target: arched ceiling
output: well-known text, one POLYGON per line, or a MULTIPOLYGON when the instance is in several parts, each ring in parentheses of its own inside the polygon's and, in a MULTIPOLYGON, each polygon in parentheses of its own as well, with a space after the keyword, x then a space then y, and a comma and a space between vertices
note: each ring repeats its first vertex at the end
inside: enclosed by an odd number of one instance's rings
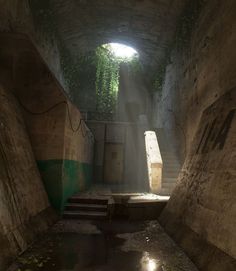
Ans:
POLYGON ((112 42, 120 42, 134 47, 140 54, 141 60, 148 66, 158 65, 165 55, 165 51, 168 45, 171 41, 175 32, 178 19, 183 9, 186 0, 94 0, 51 0, 53 12, 53 16, 56 20, 57 30, 62 40, 73 55, 92 49, 101 44, 112 42))

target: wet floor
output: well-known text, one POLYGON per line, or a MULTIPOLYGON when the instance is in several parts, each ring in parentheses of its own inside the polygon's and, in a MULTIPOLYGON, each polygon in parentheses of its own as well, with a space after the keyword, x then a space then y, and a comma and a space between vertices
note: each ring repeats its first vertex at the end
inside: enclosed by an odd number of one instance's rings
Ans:
POLYGON ((15 271, 106 271, 181 271, 193 271, 197 270, 185 255, 172 241, 164 232, 157 222, 153 221, 149 222, 110 221, 100 222, 78 221, 59 221, 53 228, 22 255, 18 259, 11 269, 15 271))

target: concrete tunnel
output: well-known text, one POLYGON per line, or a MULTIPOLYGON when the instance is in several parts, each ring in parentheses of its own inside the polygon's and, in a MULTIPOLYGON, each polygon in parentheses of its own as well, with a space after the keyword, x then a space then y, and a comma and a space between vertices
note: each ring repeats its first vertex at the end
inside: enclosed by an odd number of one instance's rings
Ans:
POLYGON ((70 0, 0 0, 0 271, 6 271, 125 270, 160 271, 173 270, 236 271, 236 77, 236 2, 232 0, 124 0, 120 1, 70 0), (107 70, 101 70, 108 58, 104 57, 104 44, 117 43, 132 47, 137 51, 138 66, 130 62, 109 62, 107 70), (116 88, 115 94, 110 90, 116 88))

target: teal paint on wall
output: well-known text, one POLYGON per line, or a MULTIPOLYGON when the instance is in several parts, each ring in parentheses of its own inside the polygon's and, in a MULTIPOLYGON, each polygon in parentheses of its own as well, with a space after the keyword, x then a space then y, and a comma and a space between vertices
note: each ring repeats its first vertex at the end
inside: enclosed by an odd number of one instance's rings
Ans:
POLYGON ((38 167, 47 193, 51 204, 55 209, 59 211, 61 210, 62 202, 62 172, 63 160, 39 160, 41 161, 37 161, 38 167))
POLYGON ((92 165, 87 163, 82 163, 77 161, 71 160, 64 160, 63 169, 63 203, 65 204, 68 198, 72 196, 74 194, 84 190, 88 189, 91 184, 92 178, 92 165))
POLYGON ((53 207, 61 213, 68 198, 74 194, 84 190, 88 188, 91 184, 92 178, 92 165, 87 163, 82 163, 78 161, 72 160, 66 160, 55 159, 51 160, 43 160, 37 161, 39 170, 41 174, 49 199, 53 207))

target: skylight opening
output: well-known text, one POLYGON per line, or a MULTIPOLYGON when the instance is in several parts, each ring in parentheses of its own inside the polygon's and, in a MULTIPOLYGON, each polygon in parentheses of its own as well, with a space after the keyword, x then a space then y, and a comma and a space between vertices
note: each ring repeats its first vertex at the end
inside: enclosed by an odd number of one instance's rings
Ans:
POLYGON ((104 46, 108 49, 109 49, 114 56, 121 59, 127 60, 131 60, 136 57, 138 57, 138 52, 133 48, 129 46, 123 44, 117 43, 110 43, 105 45, 104 46))

